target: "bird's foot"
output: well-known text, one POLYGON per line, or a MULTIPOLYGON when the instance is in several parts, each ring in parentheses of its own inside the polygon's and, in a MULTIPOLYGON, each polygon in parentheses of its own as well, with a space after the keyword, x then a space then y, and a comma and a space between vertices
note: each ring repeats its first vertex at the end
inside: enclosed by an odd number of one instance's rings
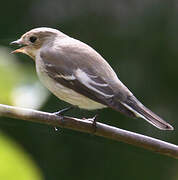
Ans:
POLYGON ((93 132, 92 132, 94 135, 97 129, 97 124, 96 124, 98 117, 97 113, 93 118, 90 119, 91 123, 92 121, 93 132))
POLYGON ((61 120, 61 121, 64 127, 65 122, 64 124, 64 114, 68 111, 74 108, 75 108, 75 106, 71 106, 66 108, 65 108, 59 111, 52 113, 55 115, 60 116, 61 120))

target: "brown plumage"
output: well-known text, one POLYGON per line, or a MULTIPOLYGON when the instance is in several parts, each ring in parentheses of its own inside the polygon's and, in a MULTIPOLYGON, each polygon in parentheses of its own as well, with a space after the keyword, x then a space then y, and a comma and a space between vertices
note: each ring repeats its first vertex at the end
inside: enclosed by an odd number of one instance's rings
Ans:
POLYGON ((118 78, 116 74, 108 63, 104 59, 104 58, 88 45, 78 40, 72 38, 57 30, 49 28, 36 28, 26 33, 19 40, 12 42, 25 46, 14 51, 15 53, 19 52, 27 54, 35 60, 36 64, 36 68, 39 78, 48 89, 59 98, 71 104, 76 105, 80 108, 92 110, 93 109, 98 109, 108 107, 118 111, 130 117, 141 117, 156 127, 163 130, 172 130, 174 128, 139 102, 136 98, 122 82, 118 78))

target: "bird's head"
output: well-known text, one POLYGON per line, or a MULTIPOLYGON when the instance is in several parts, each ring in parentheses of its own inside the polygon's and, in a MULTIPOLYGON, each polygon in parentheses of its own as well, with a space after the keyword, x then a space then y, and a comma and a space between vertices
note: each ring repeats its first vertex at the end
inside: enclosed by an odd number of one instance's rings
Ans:
POLYGON ((20 46, 20 48, 13 51, 12 53, 21 53, 26 54, 32 58, 35 59, 36 55, 38 51, 43 45, 48 43, 52 43, 54 39, 58 36, 64 36, 65 34, 55 29, 43 27, 39 28, 36 28, 31 30, 27 32, 23 35, 22 35, 20 39, 17 40, 10 43, 12 45, 16 45, 20 46))

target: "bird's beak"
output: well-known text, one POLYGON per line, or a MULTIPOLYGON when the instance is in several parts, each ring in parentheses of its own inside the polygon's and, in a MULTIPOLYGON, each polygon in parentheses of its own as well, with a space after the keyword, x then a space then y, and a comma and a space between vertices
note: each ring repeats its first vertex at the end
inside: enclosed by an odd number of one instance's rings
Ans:
POLYGON ((11 41, 10 45, 21 45, 22 44, 22 40, 20 39, 17 40, 12 42, 11 41))
POLYGON ((20 39, 17 40, 12 42, 11 41, 10 45, 17 45, 21 47, 21 48, 15 50, 10 53, 26 53, 25 50, 25 46, 27 46, 27 44, 26 44, 20 39))

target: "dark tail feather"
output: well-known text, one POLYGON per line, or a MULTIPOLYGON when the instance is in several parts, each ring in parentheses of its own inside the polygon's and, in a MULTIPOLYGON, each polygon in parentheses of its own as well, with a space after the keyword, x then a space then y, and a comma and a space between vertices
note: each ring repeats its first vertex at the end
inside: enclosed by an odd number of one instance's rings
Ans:
POLYGON ((121 103, 131 111, 134 112, 137 117, 140 117, 144 119, 150 123, 154 126, 162 130, 172 130, 174 129, 171 125, 166 122, 161 118, 157 115, 147 108, 137 100, 134 96, 130 96, 127 102, 123 103, 121 103))

